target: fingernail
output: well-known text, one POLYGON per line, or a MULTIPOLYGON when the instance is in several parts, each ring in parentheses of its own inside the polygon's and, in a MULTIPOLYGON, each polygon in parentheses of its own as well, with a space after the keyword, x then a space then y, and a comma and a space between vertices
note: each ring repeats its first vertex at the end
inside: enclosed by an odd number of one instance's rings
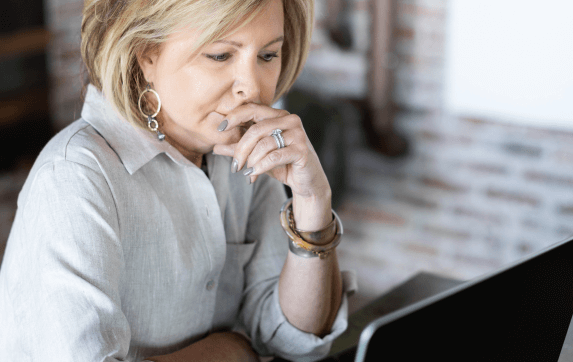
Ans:
POLYGON ((221 122, 217 129, 218 129, 219 132, 224 131, 226 128, 228 124, 228 120, 225 119, 225 120, 221 122))
POLYGON ((232 173, 236 173, 238 169, 238 161, 235 159, 234 158, 232 163, 231 170, 232 173))
POLYGON ((249 185, 253 182, 251 182, 251 177, 249 176, 247 176, 246 179, 247 184, 249 185))
POLYGON ((245 176, 251 175, 254 172, 254 168, 252 167, 248 168, 243 172, 244 177, 245 176))

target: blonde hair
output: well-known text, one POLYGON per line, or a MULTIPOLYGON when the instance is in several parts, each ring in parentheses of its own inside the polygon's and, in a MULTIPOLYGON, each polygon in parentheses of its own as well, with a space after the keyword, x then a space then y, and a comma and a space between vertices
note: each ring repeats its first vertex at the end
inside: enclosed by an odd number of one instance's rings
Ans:
MULTIPOLYGON (((243 25, 252 19, 270 0, 114 0, 85 0, 81 31, 81 52, 88 74, 88 81, 105 94, 107 98, 122 117, 135 125, 142 126, 146 124, 138 108, 139 93, 146 87, 145 79, 137 61, 137 55, 147 51, 157 51, 168 36, 183 27, 190 26, 202 32, 194 50, 219 39, 236 26, 239 19, 246 19, 243 25)), ((284 40, 281 59, 282 68, 275 94, 275 100, 281 97, 292 85, 304 66, 309 51, 314 13, 313 0, 283 0, 284 16, 284 40)))

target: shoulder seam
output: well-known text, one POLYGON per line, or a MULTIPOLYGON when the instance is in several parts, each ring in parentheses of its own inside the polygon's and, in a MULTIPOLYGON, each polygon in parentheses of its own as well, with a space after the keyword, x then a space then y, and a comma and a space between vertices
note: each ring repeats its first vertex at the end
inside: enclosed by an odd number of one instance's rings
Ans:
MULTIPOLYGON (((98 170, 95 170, 87 165, 74 161, 68 159, 67 154, 68 148, 71 141, 75 135, 87 128, 92 127, 99 136, 103 138, 103 136, 88 122, 82 117, 78 120, 80 120, 86 123, 85 125, 74 132, 69 138, 65 146, 64 157, 64 161, 73 163, 87 168, 93 171, 100 171, 102 177, 105 181, 108 189, 111 195, 111 197, 114 203, 114 207, 116 211, 118 226, 119 228, 120 226, 119 209, 118 209, 116 197, 111 187, 108 179, 102 167, 99 162, 96 162, 98 166, 98 170)), ((53 160, 51 163, 54 164, 53 160)))
POLYGON ((83 118, 81 118, 79 119, 87 123, 86 124, 84 127, 82 127, 75 132, 69 137, 67 142, 65 146, 64 147, 64 160, 68 161, 67 154, 69 144, 74 136, 85 129, 86 128, 90 127, 90 124, 86 122, 83 118))

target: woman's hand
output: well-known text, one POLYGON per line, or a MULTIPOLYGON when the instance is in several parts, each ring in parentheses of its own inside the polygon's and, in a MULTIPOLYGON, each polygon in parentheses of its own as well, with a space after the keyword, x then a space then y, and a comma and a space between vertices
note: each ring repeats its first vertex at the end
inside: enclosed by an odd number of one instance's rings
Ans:
MULTIPOLYGON (((332 221, 331 202, 331 190, 317 155, 308 138, 299 117, 288 112, 257 104, 247 104, 237 108, 227 115, 228 124, 225 129, 229 130, 239 126, 244 126, 252 122, 251 126, 237 143, 229 145, 216 145, 213 151, 218 154, 230 156, 234 158, 232 171, 240 170, 246 165, 244 172, 248 173, 249 182, 254 181, 258 175, 266 173, 292 188, 293 196, 293 212, 297 228, 306 231, 317 231, 322 229, 332 221), (278 149, 275 140, 271 135, 274 129, 281 129, 286 147, 278 149)), ((279 301, 283 312, 289 322, 299 329, 322 337, 330 331, 341 302, 342 290, 342 283, 335 251, 327 258, 302 258, 289 253, 281 274, 279 284, 279 301)))
POLYGON ((214 153, 233 157, 232 172, 243 170, 248 182, 254 182, 258 175, 266 173, 292 188, 293 197, 312 198, 327 198, 329 202, 331 193, 329 185, 316 153, 305 132, 300 118, 296 115, 290 114, 286 111, 258 104, 250 103, 233 109, 226 117, 228 123, 223 132, 241 126, 252 123, 250 127, 242 137, 238 143, 227 145, 215 145, 214 153), (271 135, 274 129, 280 129, 285 142, 285 148, 278 149, 275 140, 271 135))

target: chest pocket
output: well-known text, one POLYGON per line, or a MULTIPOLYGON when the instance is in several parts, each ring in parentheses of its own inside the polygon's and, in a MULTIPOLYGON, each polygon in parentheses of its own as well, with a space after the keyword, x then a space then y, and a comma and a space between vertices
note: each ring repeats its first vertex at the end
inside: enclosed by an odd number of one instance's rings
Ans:
POLYGON ((245 287, 245 274, 244 269, 252 257, 258 241, 248 241, 244 243, 226 243, 226 257, 224 266, 220 276, 216 299, 216 307, 214 316, 213 327, 215 330, 232 328, 235 323, 239 310, 242 294, 245 287))

